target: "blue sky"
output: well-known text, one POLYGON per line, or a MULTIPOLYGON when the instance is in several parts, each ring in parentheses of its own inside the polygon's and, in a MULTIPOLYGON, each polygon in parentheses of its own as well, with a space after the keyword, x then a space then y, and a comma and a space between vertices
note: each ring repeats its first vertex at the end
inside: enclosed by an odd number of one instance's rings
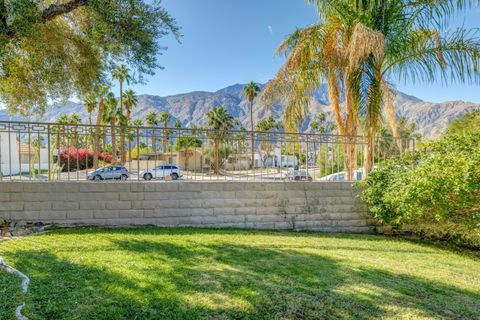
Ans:
MULTIPOLYGON (((168 50, 160 58, 160 64, 166 69, 157 71, 155 76, 149 77, 147 85, 136 85, 134 89, 140 94, 169 95, 199 90, 215 91, 229 85, 251 81, 265 82, 273 77, 284 59, 274 56, 275 49, 282 40, 297 27, 301 27, 314 23, 317 17, 314 7, 305 4, 304 0, 162 0, 163 5, 178 21, 184 34, 181 45, 170 36, 161 40, 161 44, 167 46, 168 50)), ((480 86, 475 85, 451 84, 417 85, 397 83, 397 88, 402 91, 428 101, 462 100, 480 102, 480 86)), ((470 27, 480 27, 480 8, 472 8, 467 12, 460 13, 454 17, 452 27, 463 25, 470 27)))

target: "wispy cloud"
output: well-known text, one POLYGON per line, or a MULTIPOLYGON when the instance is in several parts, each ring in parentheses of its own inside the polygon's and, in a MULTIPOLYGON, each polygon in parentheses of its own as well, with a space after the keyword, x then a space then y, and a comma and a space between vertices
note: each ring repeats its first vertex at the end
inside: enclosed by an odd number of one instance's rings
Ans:
POLYGON ((270 25, 268 25, 268 29, 270 34, 273 35, 273 27, 270 25))

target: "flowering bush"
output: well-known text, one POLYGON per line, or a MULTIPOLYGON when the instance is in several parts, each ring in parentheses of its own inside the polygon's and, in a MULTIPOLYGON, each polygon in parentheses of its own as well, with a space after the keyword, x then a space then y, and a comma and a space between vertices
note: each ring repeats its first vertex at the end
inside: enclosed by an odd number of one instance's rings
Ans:
MULTIPOLYGON (((72 147, 61 150, 59 154, 60 164, 62 171, 67 172, 69 171, 82 170, 93 167, 93 163, 94 153, 92 150, 86 148, 78 149, 72 146, 72 147)), ((99 161, 102 161, 106 163, 111 163, 112 159, 111 155, 105 152, 101 152, 98 156, 99 161)))

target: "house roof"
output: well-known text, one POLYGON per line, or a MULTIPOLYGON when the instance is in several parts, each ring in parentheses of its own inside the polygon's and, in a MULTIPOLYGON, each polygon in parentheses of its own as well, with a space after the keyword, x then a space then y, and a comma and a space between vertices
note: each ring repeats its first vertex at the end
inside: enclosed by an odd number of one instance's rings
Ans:
POLYGON ((27 154, 34 155, 35 153, 35 147, 30 144, 30 145, 26 143, 17 141, 19 149, 20 154, 27 154))

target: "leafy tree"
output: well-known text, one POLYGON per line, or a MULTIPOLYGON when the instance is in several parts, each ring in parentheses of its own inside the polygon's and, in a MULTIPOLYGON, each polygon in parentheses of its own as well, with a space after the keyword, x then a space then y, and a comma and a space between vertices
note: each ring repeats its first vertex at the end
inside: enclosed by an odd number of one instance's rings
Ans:
POLYGON ((103 82, 109 66, 124 62, 136 70, 140 81, 144 74, 152 74, 158 66, 158 54, 163 49, 158 40, 167 34, 172 33, 179 39, 179 29, 176 22, 161 5, 160 1, 76 0, 51 1, 44 0, 24 0, 20 1, 0 1, 0 93, 1 101, 11 113, 22 113, 41 112, 52 101, 63 100, 74 94, 81 96, 89 91, 93 84, 103 82))
POLYGON ((213 142, 213 157, 214 161, 213 164, 214 174, 220 174, 219 157, 219 152, 220 144, 228 139, 230 135, 230 131, 233 127, 233 118, 228 112, 225 108, 221 107, 214 108, 206 114, 207 118, 207 123, 206 127, 209 129, 208 136, 213 142))
POLYGON ((152 127, 152 132, 151 139, 152 149, 155 154, 156 151, 156 138, 155 136, 156 126, 158 126, 158 122, 157 113, 152 111, 146 117, 146 123, 147 125, 152 127))
POLYGON ((361 184, 365 187, 361 198, 369 204, 371 213, 375 218, 384 224, 400 228, 407 225, 413 231, 427 237, 439 238, 452 241, 464 245, 480 248, 480 217, 478 213, 480 200, 480 115, 467 114, 460 119, 454 122, 446 133, 436 140, 423 142, 423 148, 414 153, 406 152, 401 158, 393 158, 382 164, 361 184))
POLYGON ((253 120, 253 104, 255 99, 258 95, 260 93, 260 89, 259 86, 254 82, 252 81, 244 87, 244 93, 246 98, 250 105, 250 115, 251 137, 251 166, 253 169, 254 165, 254 130, 255 126, 253 120))

